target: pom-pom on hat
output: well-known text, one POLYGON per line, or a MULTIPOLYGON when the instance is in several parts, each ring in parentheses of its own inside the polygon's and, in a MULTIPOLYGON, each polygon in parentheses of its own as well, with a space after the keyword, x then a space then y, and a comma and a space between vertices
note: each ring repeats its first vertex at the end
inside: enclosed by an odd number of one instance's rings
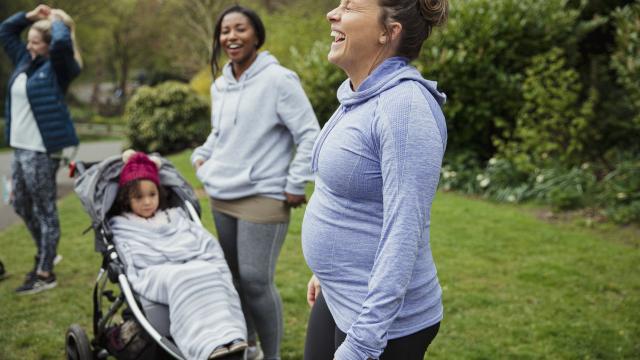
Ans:
POLYGON ((123 153, 123 160, 125 163, 120 175, 119 186, 122 186, 131 181, 143 179, 154 182, 156 186, 160 186, 158 170, 160 166, 160 161, 156 158, 152 158, 141 152, 136 152, 132 150, 128 150, 123 153))

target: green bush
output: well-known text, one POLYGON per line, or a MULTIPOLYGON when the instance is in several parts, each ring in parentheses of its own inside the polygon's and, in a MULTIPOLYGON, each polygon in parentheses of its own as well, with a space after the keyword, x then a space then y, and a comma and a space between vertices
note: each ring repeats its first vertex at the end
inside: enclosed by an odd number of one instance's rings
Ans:
POLYGON ((614 222, 619 224, 640 223, 640 162, 635 154, 630 152, 619 154, 613 162, 617 164, 615 169, 600 178, 596 175, 607 171, 606 167, 593 165, 586 163, 569 168, 557 164, 548 168, 536 169, 531 172, 521 171, 511 160, 495 157, 490 159, 483 168, 472 153, 466 152, 450 157, 443 166, 440 188, 445 191, 456 191, 481 196, 495 201, 516 203, 530 201, 549 206, 556 211, 560 211, 587 208, 595 209, 614 222))
POLYGON ((532 181, 532 187, 530 191, 530 197, 538 200, 545 204, 552 206, 555 210, 567 210, 580 208, 595 205, 595 194, 599 192, 599 185, 591 168, 586 164, 581 166, 568 169, 561 167, 556 167, 540 170, 532 181))
POLYGON ((631 105, 635 113, 627 124, 629 130, 632 130, 636 135, 640 134, 640 28, 640 3, 635 3, 616 10, 613 14, 616 26, 616 48, 611 57, 611 66, 616 71, 619 84, 625 89, 626 98, 631 105))
POLYGON ((460 152, 446 158, 442 168, 440 186, 443 190, 448 191, 453 190, 460 191, 467 194, 475 194, 480 193, 480 185, 476 178, 482 173, 482 167, 474 153, 470 152, 460 152))
POLYGON ((506 159, 494 157, 487 162, 487 166, 483 173, 477 177, 477 179, 486 196, 497 201, 510 202, 520 202, 526 200, 530 187, 528 183, 529 178, 528 174, 516 168, 513 163, 506 159))
POLYGON ((200 95, 206 98, 210 98, 210 91, 213 79, 212 80, 211 67, 207 66, 201 69, 190 81, 189 84, 194 91, 200 95))
POLYGON ((603 190, 600 196, 600 201, 605 209, 607 216, 616 222, 623 223, 640 222, 640 160, 635 159, 631 156, 627 156, 627 158, 620 161, 615 169, 604 177, 603 182, 603 190))
POLYGON ((552 48, 549 52, 533 57, 531 66, 526 69, 526 77, 522 86, 523 104, 517 116, 515 130, 504 140, 495 140, 500 154, 516 164, 522 171, 532 171, 536 168, 547 168, 557 163, 567 166, 576 166, 588 160, 586 153, 589 144, 600 140, 600 134, 594 131, 593 122, 597 121, 593 113, 593 107, 597 97, 594 91, 584 102, 580 99, 583 89, 577 72, 567 66, 564 51, 558 48, 552 48))
POLYGON ((512 132, 523 102, 522 87, 526 69, 531 65, 531 60, 534 56, 546 53, 553 47, 571 47, 575 40, 575 29, 579 11, 567 9, 565 0, 501 0, 469 0, 452 2, 449 21, 442 31, 435 31, 433 38, 427 39, 417 65, 427 77, 438 81, 439 87, 447 93, 449 100, 444 108, 449 130, 449 151, 472 150, 485 161, 494 155, 494 139, 501 139, 512 132))
POLYGON ((163 154, 172 153, 199 145, 205 140, 210 131, 209 106, 208 101, 194 92, 188 85, 177 82, 166 82, 154 87, 145 86, 140 88, 127 104, 125 110, 125 121, 127 125, 127 136, 130 147, 140 151, 153 152, 158 152, 163 154))
POLYGON ((291 47, 291 52, 294 65, 293 70, 297 72, 301 79, 302 84, 309 99, 312 104, 320 125, 324 125, 338 107, 339 103, 337 99, 336 92, 339 86, 347 77, 342 70, 336 66, 328 62, 327 57, 329 51, 330 43, 326 41, 317 41, 313 45, 310 51, 304 55, 295 48, 291 47))

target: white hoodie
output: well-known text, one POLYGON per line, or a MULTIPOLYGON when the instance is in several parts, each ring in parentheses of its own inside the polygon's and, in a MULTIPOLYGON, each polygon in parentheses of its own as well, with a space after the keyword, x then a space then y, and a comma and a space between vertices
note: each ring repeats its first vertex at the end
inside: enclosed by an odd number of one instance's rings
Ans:
POLYGON ((224 66, 222 75, 212 85, 212 131, 205 143, 194 150, 191 159, 192 163, 200 159, 205 161, 196 174, 210 196, 217 199, 230 200, 258 194, 284 201, 284 191, 293 194, 304 194, 305 182, 313 180, 310 162, 312 148, 319 131, 319 126, 310 103, 296 74, 280 65, 274 56, 265 51, 259 53, 253 64, 236 81, 229 63, 224 66))

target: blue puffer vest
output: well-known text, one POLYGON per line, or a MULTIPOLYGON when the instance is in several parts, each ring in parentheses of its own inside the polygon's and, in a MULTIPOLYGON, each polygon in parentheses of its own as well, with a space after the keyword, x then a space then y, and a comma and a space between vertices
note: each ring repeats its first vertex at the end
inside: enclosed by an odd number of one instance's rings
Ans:
POLYGON ((76 146, 79 142, 64 97, 70 83, 80 73, 80 67, 73 55, 73 46, 69 29, 60 21, 52 21, 52 38, 49 48, 49 57, 32 59, 20 37, 20 33, 31 24, 22 11, 10 17, 0 24, 0 41, 6 53, 10 57, 15 69, 9 80, 5 105, 5 137, 7 144, 10 144, 11 115, 11 87, 16 77, 24 71, 27 75, 27 96, 46 149, 49 153, 58 151, 69 146, 76 146))

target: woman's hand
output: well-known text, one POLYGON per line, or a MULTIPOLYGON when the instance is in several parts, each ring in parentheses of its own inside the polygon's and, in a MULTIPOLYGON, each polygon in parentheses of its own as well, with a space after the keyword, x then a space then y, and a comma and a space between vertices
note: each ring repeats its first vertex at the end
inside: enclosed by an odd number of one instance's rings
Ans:
POLYGON ((55 9, 51 9, 51 11, 49 15, 49 19, 52 21, 58 20, 61 21, 63 20, 62 11, 63 10, 55 9))
POLYGON ((31 21, 33 22, 41 20, 46 19, 50 16, 51 12, 51 8, 49 6, 41 4, 42 5, 39 5, 34 9, 26 14, 26 18, 31 21))
POLYGON ((284 194, 286 198, 286 202, 288 206, 295 208, 300 206, 305 203, 306 203, 306 199, 305 195, 297 195, 284 192, 284 194))
POLYGON ((321 289, 320 283, 316 276, 314 274, 310 279, 307 286, 308 287, 307 292, 307 301, 310 307, 314 305, 316 300, 320 293, 321 289))
POLYGON ((203 159, 199 159, 194 162, 194 167, 196 171, 201 167, 204 162, 204 160, 203 159))

